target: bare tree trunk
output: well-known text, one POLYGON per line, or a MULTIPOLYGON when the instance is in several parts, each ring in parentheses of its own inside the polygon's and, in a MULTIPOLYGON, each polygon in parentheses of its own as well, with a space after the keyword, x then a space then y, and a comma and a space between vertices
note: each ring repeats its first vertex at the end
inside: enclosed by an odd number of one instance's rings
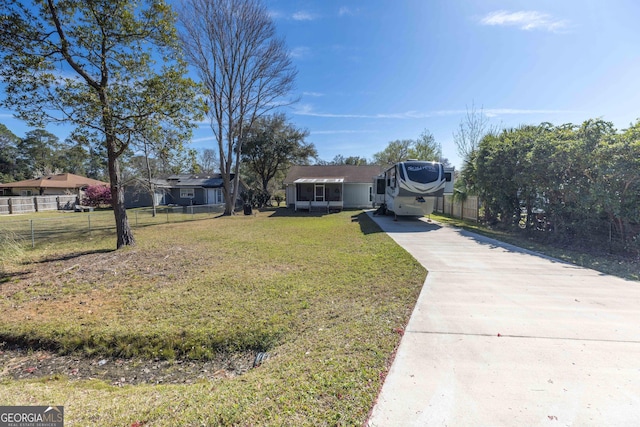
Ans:
POLYGON ((155 191, 155 187, 152 181, 152 174, 149 157, 149 151, 147 142, 144 142, 144 149, 145 163, 147 175, 147 189, 151 197, 152 205, 152 217, 156 218, 157 212, 156 208, 155 191))

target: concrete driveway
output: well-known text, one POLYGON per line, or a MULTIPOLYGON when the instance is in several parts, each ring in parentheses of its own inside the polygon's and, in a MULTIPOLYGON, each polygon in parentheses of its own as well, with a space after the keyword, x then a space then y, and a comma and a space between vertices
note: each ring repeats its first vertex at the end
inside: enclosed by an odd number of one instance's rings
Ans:
POLYGON ((394 222, 392 217, 372 217, 386 232, 429 270, 428 276, 367 426, 640 426, 640 284, 571 265, 462 230, 427 222, 423 219, 404 219, 394 222))

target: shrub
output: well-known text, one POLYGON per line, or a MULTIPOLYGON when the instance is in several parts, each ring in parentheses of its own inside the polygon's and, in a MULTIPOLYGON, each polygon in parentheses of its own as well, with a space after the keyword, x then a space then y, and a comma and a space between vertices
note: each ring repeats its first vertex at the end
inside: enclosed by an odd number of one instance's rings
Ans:
POLYGON ((111 192, 110 187, 102 185, 93 185, 86 188, 84 192, 84 196, 82 200, 83 205, 98 207, 99 206, 111 206, 111 192))

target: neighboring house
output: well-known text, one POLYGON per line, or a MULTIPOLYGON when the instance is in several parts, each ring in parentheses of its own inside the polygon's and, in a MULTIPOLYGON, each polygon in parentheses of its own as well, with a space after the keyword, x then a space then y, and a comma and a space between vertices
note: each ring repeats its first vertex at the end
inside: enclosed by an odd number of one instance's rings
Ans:
POLYGON ((29 180, 0 184, 0 195, 9 196, 68 195, 76 195, 81 198, 84 189, 89 186, 100 185, 109 186, 109 183, 69 173, 51 175, 29 180))
POLYGON ((310 166, 292 166, 284 181, 286 188, 286 194, 287 206, 296 209, 304 209, 309 210, 316 209, 339 210, 346 208, 366 208, 372 206, 373 188, 373 178, 383 171, 383 167, 376 165, 364 165, 360 166, 348 165, 314 165, 310 166))
MULTIPOLYGON (((170 176, 166 178, 152 180, 156 205, 179 205, 183 206, 198 205, 224 204, 223 181, 221 174, 182 174, 170 176)), ((125 204, 127 208, 152 206, 151 192, 146 189, 147 183, 140 180, 135 183, 127 186, 125 190, 125 204)), ((240 191, 244 188, 241 183, 240 191)), ((232 173, 231 180, 234 177, 232 173)))

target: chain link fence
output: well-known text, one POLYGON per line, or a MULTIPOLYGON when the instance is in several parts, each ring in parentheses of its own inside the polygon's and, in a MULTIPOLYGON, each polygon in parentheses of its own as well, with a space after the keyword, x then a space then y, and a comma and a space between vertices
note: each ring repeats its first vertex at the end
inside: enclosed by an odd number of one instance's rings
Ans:
MULTIPOLYGON (((3 216, 0 220, 0 242, 6 243, 10 241, 14 244, 27 245, 33 246, 60 238, 81 238, 86 236, 91 237, 93 233, 115 231, 115 221, 113 211, 107 211, 79 212, 59 212, 47 217, 31 215, 23 216, 3 216)), ((165 223, 190 221, 209 218, 224 213, 224 205, 217 204, 213 205, 173 206, 158 206, 154 212, 152 208, 143 208, 128 210, 127 214, 130 226, 134 228, 139 227, 165 223)))

